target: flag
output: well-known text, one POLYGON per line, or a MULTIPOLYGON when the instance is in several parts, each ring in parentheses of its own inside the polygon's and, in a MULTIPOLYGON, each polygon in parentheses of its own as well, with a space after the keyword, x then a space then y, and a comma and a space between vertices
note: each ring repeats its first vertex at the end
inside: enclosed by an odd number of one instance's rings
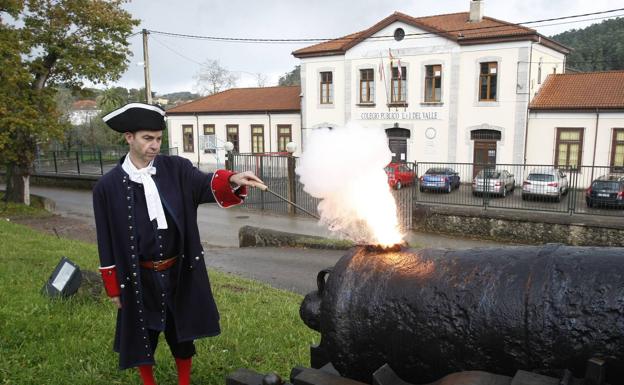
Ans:
POLYGON ((380 61, 378 71, 379 69, 379 79, 382 81, 386 80, 385 79, 383 60, 383 59, 380 55, 380 61))
POLYGON ((402 72, 400 58, 397 61, 398 74, 398 78, 401 79, 402 79, 402 72))

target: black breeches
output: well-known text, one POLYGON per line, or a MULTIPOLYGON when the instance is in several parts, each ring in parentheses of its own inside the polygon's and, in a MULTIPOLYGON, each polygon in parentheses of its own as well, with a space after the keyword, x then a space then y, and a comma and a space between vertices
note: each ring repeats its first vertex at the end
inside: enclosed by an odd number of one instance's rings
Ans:
MULTIPOLYGON (((168 309, 166 317, 165 336, 173 357, 183 359, 189 358, 196 354, 196 350, 193 341, 178 342, 174 320, 174 318, 168 309)), ((148 333, 152 349, 152 353, 153 357, 157 347, 160 331, 148 329, 148 333)))

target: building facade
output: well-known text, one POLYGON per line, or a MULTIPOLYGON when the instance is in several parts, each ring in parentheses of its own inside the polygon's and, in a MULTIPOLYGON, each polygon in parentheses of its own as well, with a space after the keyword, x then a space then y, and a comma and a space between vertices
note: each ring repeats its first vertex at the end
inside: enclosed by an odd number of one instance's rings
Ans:
MULTIPOLYGON (((276 87, 233 89, 203 98, 168 110, 169 141, 180 155, 205 168, 222 167, 225 157, 224 142, 231 141, 239 153, 268 153, 285 152, 285 145, 292 140, 298 145, 296 155, 305 150, 306 136, 317 128, 341 126, 353 121, 364 127, 384 130, 394 161, 489 164, 544 164, 574 171, 580 165, 606 166, 624 172, 624 71, 565 74, 565 60, 569 49, 529 28, 483 16, 483 0, 471 0, 469 12, 415 18, 396 12, 365 30, 294 51, 293 55, 301 60, 301 87, 276 87)), ((358 146, 358 137, 353 137, 353 145, 358 146)), ((464 181, 472 175, 462 175, 464 181)))
POLYGON ((223 144, 230 142, 234 144, 234 152, 259 154, 286 153, 286 143, 295 142, 299 151, 301 147, 300 87, 266 87, 264 88, 246 88, 232 89, 202 98, 167 110, 167 122, 170 146, 178 149, 178 155, 186 158, 206 170, 213 170, 224 165, 226 151, 223 144))
POLYGON ((101 110, 99 109, 95 100, 90 100, 87 99, 83 100, 79 100, 72 103, 70 114, 70 123, 74 126, 89 125, 92 119, 94 119, 100 114, 101 110))
POLYGON ((394 161, 505 163, 523 163, 529 103, 549 73, 563 73, 567 48, 540 35, 534 30, 483 16, 483 2, 472 0, 470 12, 416 18, 397 12, 366 30, 294 51, 293 55, 301 59, 302 112, 303 136, 318 127, 340 125, 353 121, 365 126, 385 130, 394 161))
POLYGON ((532 101, 530 107, 528 133, 526 151, 526 159, 528 164, 547 164, 569 170, 577 170, 578 177, 583 178, 583 184, 588 185, 594 174, 590 168, 579 169, 579 166, 597 166, 601 168, 600 172, 624 172, 624 71, 608 71, 568 74, 550 75, 541 90, 532 101))

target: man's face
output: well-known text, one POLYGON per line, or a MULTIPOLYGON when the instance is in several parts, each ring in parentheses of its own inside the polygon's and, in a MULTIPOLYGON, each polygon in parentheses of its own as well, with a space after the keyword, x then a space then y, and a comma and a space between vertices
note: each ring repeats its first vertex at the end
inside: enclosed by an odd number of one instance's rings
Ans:
POLYGON ((134 161, 142 162, 142 166, 146 166, 158 154, 160 150, 162 138, 162 131, 148 131, 144 130, 142 131, 138 131, 134 133, 125 133, 125 137, 129 145, 131 157, 134 161))

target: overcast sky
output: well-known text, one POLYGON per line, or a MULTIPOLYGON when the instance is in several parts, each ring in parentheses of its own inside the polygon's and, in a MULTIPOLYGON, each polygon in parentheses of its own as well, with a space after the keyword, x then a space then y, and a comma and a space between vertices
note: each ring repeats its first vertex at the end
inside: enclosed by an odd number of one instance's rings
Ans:
MULTIPOLYGON (((137 31, 144 29, 194 35, 245 38, 334 38, 366 29, 396 11, 417 17, 469 11, 469 0, 436 0, 432 1, 414 0, 360 0, 356 1, 336 0, 155 0, 135 0, 124 6, 134 17, 142 21, 137 31)), ((293 50, 313 44, 260 44, 221 42, 170 37, 152 33, 149 38, 149 50, 153 91, 162 94, 179 91, 194 91, 195 77, 199 70, 199 64, 209 59, 219 60, 222 66, 239 75, 238 87, 256 86, 255 73, 263 73, 268 77, 267 86, 276 85, 279 76, 293 69, 300 62, 290 54, 293 50)), ((506 21, 516 23, 623 8, 623 0, 485 0, 485 15, 506 21)), ((142 36, 138 34, 130 39, 133 55, 129 68, 117 84, 129 88, 138 88, 144 85, 142 62, 142 36)), ((549 26, 527 25, 548 36, 573 28, 580 28, 603 21, 599 19, 589 21, 549 26)), ((587 17, 585 19, 624 15, 622 11, 610 14, 587 17)))

